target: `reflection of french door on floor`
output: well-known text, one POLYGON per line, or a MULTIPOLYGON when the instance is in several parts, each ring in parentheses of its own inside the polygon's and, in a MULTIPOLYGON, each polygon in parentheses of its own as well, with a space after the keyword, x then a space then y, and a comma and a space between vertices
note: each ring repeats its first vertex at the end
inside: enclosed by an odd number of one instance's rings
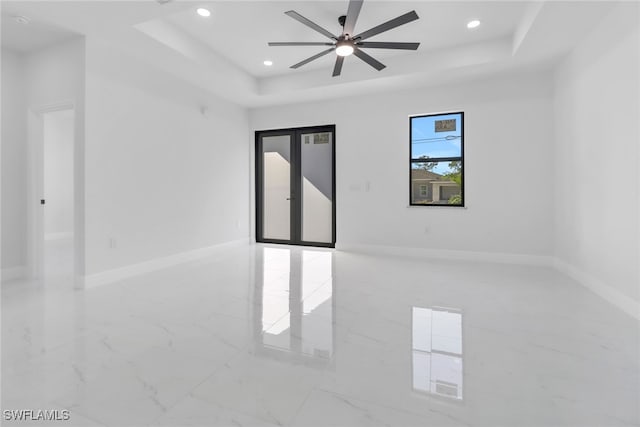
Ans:
POLYGON ((335 125, 314 127, 256 132, 256 241, 261 242, 330 247, 334 247, 336 239, 335 228, 335 125))

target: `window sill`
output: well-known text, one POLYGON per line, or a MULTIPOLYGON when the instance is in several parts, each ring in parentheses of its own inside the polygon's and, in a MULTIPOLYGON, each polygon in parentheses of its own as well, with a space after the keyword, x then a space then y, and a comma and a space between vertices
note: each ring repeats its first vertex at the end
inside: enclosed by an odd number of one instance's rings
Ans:
POLYGON ((425 208, 430 208, 443 209, 441 208, 448 209, 462 209, 466 210, 469 206, 460 206, 440 205, 407 205, 407 208, 412 208, 410 209, 416 208, 420 209, 425 208))

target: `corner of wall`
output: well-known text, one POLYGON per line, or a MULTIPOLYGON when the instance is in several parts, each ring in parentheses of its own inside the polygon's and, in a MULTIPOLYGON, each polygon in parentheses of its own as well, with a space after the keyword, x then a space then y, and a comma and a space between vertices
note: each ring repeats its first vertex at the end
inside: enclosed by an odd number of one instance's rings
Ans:
POLYGON ((640 217, 639 213, 640 175, 640 152, 637 143, 640 133, 638 122, 640 92, 639 73, 639 8, 637 4, 619 3, 554 69, 554 136, 555 144, 553 155, 556 165, 554 169, 554 265, 557 270, 567 275, 634 318, 640 319, 640 253, 640 217), (604 181, 586 184, 594 175, 593 164, 597 164, 602 171, 623 170, 614 181, 624 185, 605 186, 604 181), (609 150, 624 156, 599 162, 603 136, 610 138, 609 150), (599 121, 601 117, 616 117, 621 126, 605 129, 599 121))
POLYGON ((567 276, 576 281, 618 308, 636 319, 640 320, 640 303, 616 290, 602 281, 586 273, 580 269, 556 257, 553 264, 556 269, 567 276))

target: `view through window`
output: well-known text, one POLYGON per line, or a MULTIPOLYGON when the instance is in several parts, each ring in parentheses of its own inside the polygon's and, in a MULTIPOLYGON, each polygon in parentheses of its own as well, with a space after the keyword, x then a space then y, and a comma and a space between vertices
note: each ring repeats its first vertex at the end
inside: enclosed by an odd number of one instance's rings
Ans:
POLYGON ((410 118, 410 205, 451 206, 464 206, 464 166, 463 151, 464 137, 463 126, 464 112, 416 116, 410 118))

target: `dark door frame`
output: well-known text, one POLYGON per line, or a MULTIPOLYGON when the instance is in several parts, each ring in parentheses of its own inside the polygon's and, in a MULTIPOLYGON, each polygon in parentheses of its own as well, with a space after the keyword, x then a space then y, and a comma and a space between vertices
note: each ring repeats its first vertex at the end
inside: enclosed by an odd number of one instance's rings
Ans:
POLYGON ((316 126, 255 131, 255 194, 256 242, 334 248, 336 240, 336 138, 335 125, 316 126), (301 158, 301 135, 308 133, 317 133, 320 132, 332 132, 332 239, 331 243, 321 242, 310 242, 302 240, 302 181, 301 158), (290 240, 272 239, 262 239, 263 212, 262 214, 263 198, 262 174, 264 170, 261 139, 265 137, 280 136, 290 136, 291 171, 290 176, 291 201, 290 208, 290 240))

